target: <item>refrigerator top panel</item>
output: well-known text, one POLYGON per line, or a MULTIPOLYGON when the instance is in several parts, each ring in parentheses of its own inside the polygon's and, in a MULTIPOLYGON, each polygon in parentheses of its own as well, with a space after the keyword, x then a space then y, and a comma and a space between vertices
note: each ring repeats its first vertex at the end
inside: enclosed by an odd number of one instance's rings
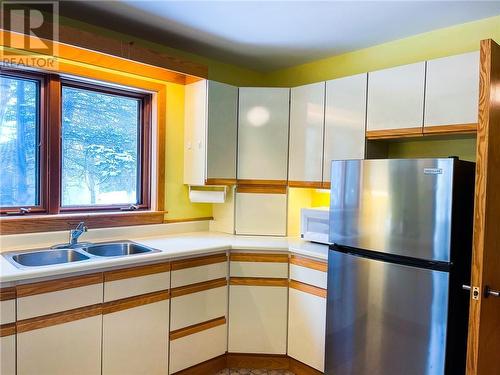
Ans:
POLYGON ((453 174, 454 161, 451 157, 440 159, 392 159, 332 161, 331 179, 330 242, 345 246, 422 259, 449 262, 450 256, 453 174))

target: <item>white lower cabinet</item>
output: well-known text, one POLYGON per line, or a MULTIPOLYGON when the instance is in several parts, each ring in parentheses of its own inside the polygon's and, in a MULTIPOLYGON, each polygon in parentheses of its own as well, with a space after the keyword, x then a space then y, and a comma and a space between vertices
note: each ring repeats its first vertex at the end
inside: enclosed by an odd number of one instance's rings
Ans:
POLYGON ((298 290, 290 288, 289 293, 289 310, 288 333, 288 355, 293 358, 320 371, 324 371, 325 338, 326 320, 326 298, 321 297, 298 290))
POLYGON ((0 374, 5 375, 16 375, 16 337, 15 333, 10 335, 7 335, 0 338, 0 374))
POLYGON ((281 286, 231 285, 229 300, 229 335, 228 352, 237 353, 286 354, 287 323, 287 286, 281 286))
POLYGON ((130 308, 124 306, 123 310, 107 313, 104 309, 103 322, 103 341, 102 375, 143 375, 168 374, 168 343, 169 321, 169 300, 165 299, 157 302, 149 303, 130 308))
POLYGON ((99 315, 78 319, 63 323, 46 326, 45 325, 55 323, 50 320, 40 321, 39 327, 27 324, 25 328, 18 327, 17 340, 17 375, 24 375, 94 375, 101 374, 101 340, 102 316, 99 311, 99 315))

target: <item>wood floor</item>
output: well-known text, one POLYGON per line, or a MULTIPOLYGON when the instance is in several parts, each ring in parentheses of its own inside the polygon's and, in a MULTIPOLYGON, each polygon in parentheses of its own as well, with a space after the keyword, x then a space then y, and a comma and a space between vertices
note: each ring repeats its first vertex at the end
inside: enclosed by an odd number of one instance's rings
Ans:
POLYGON ((294 373, 287 370, 278 370, 256 369, 252 369, 234 368, 229 369, 225 369, 220 371, 215 375, 294 375, 294 373))

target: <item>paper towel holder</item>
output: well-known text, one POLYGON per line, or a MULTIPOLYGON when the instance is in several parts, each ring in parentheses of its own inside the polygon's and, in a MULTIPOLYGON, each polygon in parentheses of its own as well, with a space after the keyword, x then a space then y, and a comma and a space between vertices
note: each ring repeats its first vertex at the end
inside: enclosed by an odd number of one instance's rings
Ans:
POLYGON ((194 185, 189 185, 189 197, 192 203, 224 203, 226 199, 227 193, 227 185, 212 185, 208 186, 200 185, 202 186, 194 185))

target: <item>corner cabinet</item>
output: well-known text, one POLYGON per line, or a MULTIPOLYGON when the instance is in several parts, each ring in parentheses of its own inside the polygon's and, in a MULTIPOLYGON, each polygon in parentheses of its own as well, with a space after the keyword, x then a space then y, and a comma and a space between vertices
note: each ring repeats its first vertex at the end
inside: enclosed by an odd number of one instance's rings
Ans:
POLYGON ((427 61, 424 124, 424 132, 430 133, 447 131, 475 131, 477 127, 478 117, 479 85, 479 51, 427 61))
POLYGON ((284 88, 239 88, 238 137, 238 180, 257 180, 265 184, 286 184, 287 177, 288 157, 289 111, 289 103, 290 89, 284 88))
POLYGON ((287 320, 288 254, 271 254, 231 253, 230 258, 229 332, 228 352, 234 353, 286 354, 287 338, 287 320))
POLYGON ((325 82, 317 83, 291 88, 290 113, 290 141, 289 164, 289 175, 288 177, 290 186, 311 186, 320 187, 322 182, 323 140, 325 112, 325 82))
POLYGON ((367 123, 367 137, 383 137, 386 133, 392 135, 413 135, 422 133, 424 106, 425 66, 425 62, 416 63, 368 73, 367 123))
POLYGON ((367 90, 367 73, 326 81, 325 135, 324 144, 323 169, 323 182, 327 184, 330 182, 331 164, 331 160, 350 159, 363 159, 365 155, 366 100, 367 90))
POLYGON ((185 85, 185 111, 184 144, 184 183, 197 186, 208 184, 214 185, 235 184, 236 174, 237 119, 238 97, 238 88, 233 86, 213 81, 201 80, 185 85))

